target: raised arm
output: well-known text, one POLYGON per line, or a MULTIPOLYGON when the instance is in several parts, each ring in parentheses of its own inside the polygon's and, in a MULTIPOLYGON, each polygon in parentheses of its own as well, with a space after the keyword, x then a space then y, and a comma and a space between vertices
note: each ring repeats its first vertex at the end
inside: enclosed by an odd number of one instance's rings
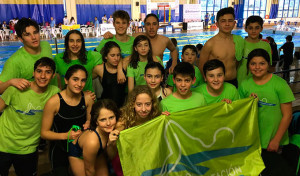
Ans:
POLYGON ((172 64, 169 70, 170 73, 172 73, 175 66, 177 65, 178 53, 175 46, 174 45, 169 38, 167 44, 167 49, 171 50, 170 51, 170 54, 172 58, 172 64))
POLYGON ((91 96, 87 93, 85 93, 85 100, 87 109, 86 112, 87 110, 86 115, 87 113, 86 118, 87 119, 85 124, 83 124, 84 130, 88 129, 90 126, 91 114, 90 114, 92 107, 92 106, 94 102, 94 101, 91 96))
POLYGON ((198 67, 204 77, 203 68, 204 64, 209 60, 209 57, 211 53, 212 47, 209 41, 207 41, 203 47, 200 53, 200 56, 199 63, 198 67))
MULTIPOLYGON (((68 138, 68 132, 60 133, 53 132, 51 129, 53 122, 55 114, 57 114, 59 107, 59 99, 58 95, 55 95, 49 99, 45 106, 43 111, 43 115, 41 131, 41 136, 43 139, 50 140, 67 140, 68 138)), ((76 139, 81 133, 81 131, 79 130, 77 131, 71 131, 70 134, 69 139, 76 139)))
POLYGON ((0 94, 4 94, 3 93, 9 86, 13 86, 20 90, 24 90, 28 88, 29 86, 30 88, 30 82, 28 80, 20 78, 14 78, 12 79, 11 79, 5 82, 0 81, 0 94))

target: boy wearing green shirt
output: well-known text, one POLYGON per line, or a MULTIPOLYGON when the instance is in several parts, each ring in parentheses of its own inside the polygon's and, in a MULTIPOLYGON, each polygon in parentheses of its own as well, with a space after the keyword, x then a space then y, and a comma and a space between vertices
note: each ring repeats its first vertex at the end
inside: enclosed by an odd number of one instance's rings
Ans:
POLYGON ((205 83, 193 90, 196 92, 201 93, 204 97, 208 105, 215 103, 217 103, 223 101, 228 103, 232 103, 231 102, 239 99, 239 95, 237 90, 234 85, 230 84, 231 83, 224 82, 225 76, 225 67, 222 61, 221 61, 217 59, 213 59, 206 62, 203 67, 203 71, 205 76, 206 83, 205 83))
MULTIPOLYGON (((32 81, 32 74, 33 66, 36 61, 42 57, 47 57, 52 58, 52 51, 51 47, 49 43, 45 41, 40 42, 40 37, 39 28, 38 24, 34 21, 30 19, 26 18, 21 18, 18 22, 15 27, 17 35, 19 40, 25 45, 12 55, 5 63, 2 72, 0 76, 0 94, 2 94, 9 86, 13 86, 20 90, 24 90, 30 87, 30 81, 32 81)), ((52 83, 54 85, 58 85, 53 78, 52 83)))
MULTIPOLYGON (((185 45, 182 50, 182 56, 181 54, 182 62, 186 62, 192 64, 192 65, 194 64, 197 57, 197 48, 193 45, 185 45)), ((193 89, 199 86, 204 83, 205 83, 204 79, 198 67, 194 66, 195 74, 195 79, 196 77, 195 83, 190 87, 193 89)), ((169 74, 167 81, 167 84, 175 93, 176 89, 174 86, 173 78, 173 74, 169 74)))
POLYGON ((248 78, 247 67, 247 58, 249 53, 253 50, 259 48, 266 50, 269 53, 270 57, 270 62, 272 65, 272 57, 270 44, 260 39, 259 36, 263 29, 263 19, 259 16, 251 16, 247 18, 245 25, 245 30, 248 34, 248 36, 245 40, 244 49, 243 59, 240 62, 238 67, 237 72, 238 85, 240 86, 243 80, 247 79, 248 78))
POLYGON ((10 166, 13 165, 17 175, 37 175, 37 166, 38 158, 37 147, 39 143, 43 109, 45 104, 50 97, 59 92, 58 87, 49 84, 55 73, 55 64, 53 60, 44 56, 34 64, 34 71, 33 73, 34 81, 30 82, 27 90, 20 90, 13 86, 8 87, 0 98, 0 111, 4 110, 0 118, 0 175, 8 175, 10 166))
POLYGON ((126 58, 124 57, 131 55, 132 51, 132 47, 134 39, 134 37, 127 35, 127 28, 129 27, 129 23, 130 19, 129 15, 126 11, 122 10, 118 10, 113 13, 113 24, 115 28, 116 34, 111 38, 101 40, 100 44, 97 46, 96 50, 99 52, 101 52, 101 50, 108 41, 113 41, 117 43, 120 47, 121 48, 121 52, 122 58, 126 58))
POLYGON ((206 102, 202 94, 200 94, 196 92, 192 92, 190 89, 192 85, 196 82, 194 67, 193 65, 187 62, 181 62, 176 65, 173 72, 173 80, 177 90, 173 93, 161 101, 161 106, 164 113, 162 114, 168 115, 169 113, 181 111, 198 107, 205 106, 206 102))

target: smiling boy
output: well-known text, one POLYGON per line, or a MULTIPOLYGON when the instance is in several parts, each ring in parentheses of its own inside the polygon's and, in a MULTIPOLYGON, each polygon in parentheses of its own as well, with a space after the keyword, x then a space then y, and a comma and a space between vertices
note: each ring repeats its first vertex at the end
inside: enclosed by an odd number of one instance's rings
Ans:
POLYGON ((34 64, 34 71, 33 73, 34 81, 30 82, 29 88, 23 91, 13 86, 8 87, 1 97, 0 100, 0 109, 3 113, 0 118, 0 175, 8 175, 8 172, 11 165, 14 165, 15 171, 17 175, 37 175, 37 166, 38 158, 37 147, 39 143, 41 126, 42 115, 45 104, 49 98, 60 91, 57 87, 49 84, 55 73, 55 64, 53 60, 44 56, 34 64))
MULTIPOLYGON (((24 90, 30 87, 30 81, 32 81, 32 73, 33 67, 35 62, 42 57, 47 57, 52 58, 52 49, 49 43, 45 41, 40 41, 40 37, 39 28, 38 24, 34 21, 30 19, 26 18, 21 18, 18 22, 15 27, 18 39, 25 45, 12 55, 5 63, 2 72, 0 76, 0 94, 2 94, 9 86, 13 86, 20 90, 24 90)), ((53 79, 52 84, 57 86, 57 80, 53 79)))
POLYGON ((213 59, 206 62, 203 67, 203 71, 205 76, 205 79, 206 83, 200 86, 193 91, 201 93, 204 97, 208 105, 215 103, 217 103, 223 101, 228 103, 232 103, 231 102, 239 99, 239 94, 236 88, 232 84, 225 82, 224 83, 225 75, 225 68, 224 63, 217 59, 213 59))
POLYGON ((247 58, 249 53, 253 50, 259 48, 266 50, 269 53, 270 57, 270 62, 272 65, 272 60, 271 49, 270 44, 260 39, 259 36, 263 29, 263 19, 259 16, 251 16, 247 18, 245 25, 245 30, 248 34, 248 36, 245 40, 243 58, 240 62, 238 67, 237 72, 238 85, 241 85, 242 81, 246 79, 248 77, 247 68, 247 58))
POLYGON ((161 105, 163 112, 166 111, 169 113, 181 111, 198 107, 205 106, 206 102, 202 94, 196 93, 198 92, 193 92, 190 90, 191 86, 195 83, 196 78, 195 77, 195 72, 192 64, 191 64, 187 62, 181 62, 176 65, 173 72, 173 80, 177 90, 172 94, 167 97, 161 101, 161 105))

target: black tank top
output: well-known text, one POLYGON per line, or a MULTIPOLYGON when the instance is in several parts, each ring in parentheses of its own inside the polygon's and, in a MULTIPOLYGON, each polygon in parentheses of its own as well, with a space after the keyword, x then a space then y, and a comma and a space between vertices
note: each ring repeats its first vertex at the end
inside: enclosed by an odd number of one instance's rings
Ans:
MULTIPOLYGON (((60 133, 64 133, 69 131, 73 125, 75 125, 80 126, 83 131, 83 125, 86 121, 86 107, 85 103, 84 94, 85 93, 81 92, 82 97, 78 105, 75 106, 71 106, 66 103, 62 97, 60 93, 58 93, 58 95, 60 99, 60 107, 58 113, 54 116, 53 125, 52 127, 54 132, 60 133)), ((66 152, 67 141, 65 140, 61 140, 59 141, 55 141, 57 145, 61 146, 66 152)))
MULTIPOLYGON (((104 62, 103 69, 104 69, 102 81, 103 92, 101 96, 101 99, 111 99, 116 102, 117 106, 120 107, 123 105, 125 98, 126 94, 125 91, 126 83, 120 84, 118 84, 117 79, 117 73, 112 74, 107 71, 105 63, 104 62)), ((124 69, 123 72, 126 76, 124 69)))

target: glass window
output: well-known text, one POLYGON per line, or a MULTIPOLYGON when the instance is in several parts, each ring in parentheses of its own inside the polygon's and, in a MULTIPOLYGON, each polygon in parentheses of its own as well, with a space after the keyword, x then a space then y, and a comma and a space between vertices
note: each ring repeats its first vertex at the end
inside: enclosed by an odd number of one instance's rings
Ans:
POLYGON ((277 17, 279 18, 284 17, 298 17, 299 6, 300 0, 279 0, 279 4, 278 15, 277 17))
POLYGON ((257 0, 245 0, 244 11, 244 18, 247 18, 252 15, 258 15, 262 17, 263 18, 264 18, 266 11, 266 6, 267 0, 261 0, 263 1, 257 0))
POLYGON ((209 14, 213 13, 215 14, 222 8, 228 7, 228 0, 201 0, 201 13, 202 11, 201 16, 203 20, 206 13, 210 13, 209 14))

